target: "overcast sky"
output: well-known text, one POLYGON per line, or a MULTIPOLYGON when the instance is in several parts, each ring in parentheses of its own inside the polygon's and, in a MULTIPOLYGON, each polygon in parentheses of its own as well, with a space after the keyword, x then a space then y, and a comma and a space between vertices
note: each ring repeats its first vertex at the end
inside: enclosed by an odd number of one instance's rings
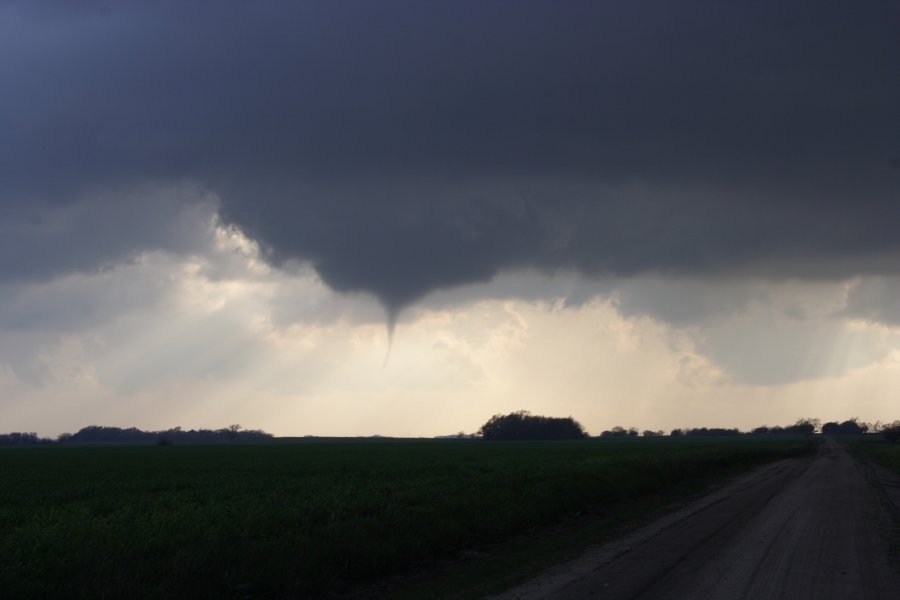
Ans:
POLYGON ((23 430, 53 435, 88 425, 218 427, 234 422, 282 435, 431 435, 475 430, 493 414, 521 409, 579 419, 593 434, 617 424, 645 428, 787 424, 802 417, 900 419, 900 5, 891 0, 667 1, 421 0, 186 1, 0 0, 0 431, 23 430))

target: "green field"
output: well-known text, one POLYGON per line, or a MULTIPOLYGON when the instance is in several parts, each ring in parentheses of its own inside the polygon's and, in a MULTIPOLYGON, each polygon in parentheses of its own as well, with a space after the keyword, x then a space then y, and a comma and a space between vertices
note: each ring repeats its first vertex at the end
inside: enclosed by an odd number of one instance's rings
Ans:
POLYGON ((494 443, 475 441, 373 441, 211 446, 30 447, 0 449, 0 598, 64 598, 179 597, 212 598, 316 597, 389 574, 418 569, 438 559, 480 548, 581 515, 614 514, 649 496, 658 503, 760 463, 809 451, 809 442, 796 439, 739 438, 726 440, 668 439, 523 443, 494 443))

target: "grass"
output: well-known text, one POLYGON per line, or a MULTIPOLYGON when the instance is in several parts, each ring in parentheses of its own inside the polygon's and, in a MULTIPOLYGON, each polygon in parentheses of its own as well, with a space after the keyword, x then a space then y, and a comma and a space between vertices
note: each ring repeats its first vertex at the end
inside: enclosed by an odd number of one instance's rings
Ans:
POLYGON ((872 434, 861 436, 855 436, 847 439, 847 444, 856 455, 863 458, 873 460, 880 463, 900 475, 900 444, 895 443, 891 444, 880 435, 872 434))
MULTIPOLYGON (((880 435, 874 434, 848 437, 840 440, 847 445, 853 454, 865 461, 871 461, 879 463, 900 476, 900 444, 890 443, 880 435)), ((888 554, 896 569, 900 572, 900 516, 894 511, 892 521, 882 524, 884 535, 888 539, 889 549, 888 554)), ((871 471, 867 469, 869 476, 875 479, 871 471)), ((890 506, 887 499, 885 498, 886 505, 890 506)))
POLYGON ((586 514, 616 515, 649 498, 661 503, 686 485, 698 486, 764 462, 807 451, 804 440, 742 439, 728 440, 636 440, 524 443, 490 443, 471 441, 379 441, 216 446, 0 448, 0 589, 4 598, 169 598, 173 597, 222 598, 315 597, 497 543, 586 514))

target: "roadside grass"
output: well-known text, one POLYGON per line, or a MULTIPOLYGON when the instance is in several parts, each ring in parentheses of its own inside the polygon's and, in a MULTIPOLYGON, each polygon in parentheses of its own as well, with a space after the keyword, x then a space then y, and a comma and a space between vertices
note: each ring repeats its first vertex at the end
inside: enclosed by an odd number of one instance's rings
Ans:
POLYGON ((853 436, 844 441, 850 448, 853 453, 862 458, 874 460, 900 475, 900 444, 896 443, 891 443, 878 434, 868 434, 860 436, 853 436))
MULTIPOLYGON (((878 434, 866 434, 841 439, 855 456, 866 461, 877 462, 891 471, 900 476, 900 444, 889 442, 878 434)), ((892 522, 884 523, 883 528, 889 544, 889 555, 896 569, 900 572, 900 516, 894 508, 892 522)), ((877 478, 868 467, 867 473, 871 481, 877 481, 877 478)), ((890 502, 885 495, 885 504, 890 506, 890 502)))
MULTIPOLYGON (((475 555, 502 542, 578 519, 589 519, 588 535, 614 526, 643 503, 659 507, 686 490, 769 461, 808 452, 809 442, 799 439, 588 440, 576 442, 492 443, 476 441, 376 441, 212 446, 0 448, 0 592, 8 598, 231 598, 318 597, 470 553, 475 555)), ((503 573, 474 574, 492 582, 502 579, 503 573)), ((536 559, 526 554, 512 561, 520 565, 536 559)))

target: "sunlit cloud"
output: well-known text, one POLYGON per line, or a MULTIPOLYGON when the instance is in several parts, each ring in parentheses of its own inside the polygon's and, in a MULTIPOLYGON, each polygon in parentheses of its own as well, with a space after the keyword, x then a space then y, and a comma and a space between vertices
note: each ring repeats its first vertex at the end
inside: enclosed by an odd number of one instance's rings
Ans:
POLYGON ((674 281, 658 278, 593 280, 570 272, 551 276, 525 271, 506 274, 485 285, 435 294, 403 313, 388 361, 388 336, 380 305, 371 295, 342 295, 329 289, 307 264, 277 270, 263 261, 257 243, 212 218, 210 240, 201 253, 148 252, 106 270, 58 277, 35 286, 17 287, 6 299, 7 317, 27 308, 50 315, 56 307, 99 306, 101 312, 73 310, 62 318, 66 327, 48 327, 49 317, 13 318, 16 329, 0 348, 0 385, 7 401, 0 407, 0 418, 17 428, 53 434, 95 422, 151 428, 219 426, 233 420, 284 435, 432 435, 474 430, 492 414, 524 409, 540 413, 575 416, 594 434, 616 424, 663 430, 686 426, 751 426, 787 422, 805 414, 837 419, 853 415, 873 420, 890 411, 900 359, 900 337, 892 325, 849 316, 846 307, 859 282, 674 281), (719 310, 691 312, 690 308, 712 298, 719 310))

